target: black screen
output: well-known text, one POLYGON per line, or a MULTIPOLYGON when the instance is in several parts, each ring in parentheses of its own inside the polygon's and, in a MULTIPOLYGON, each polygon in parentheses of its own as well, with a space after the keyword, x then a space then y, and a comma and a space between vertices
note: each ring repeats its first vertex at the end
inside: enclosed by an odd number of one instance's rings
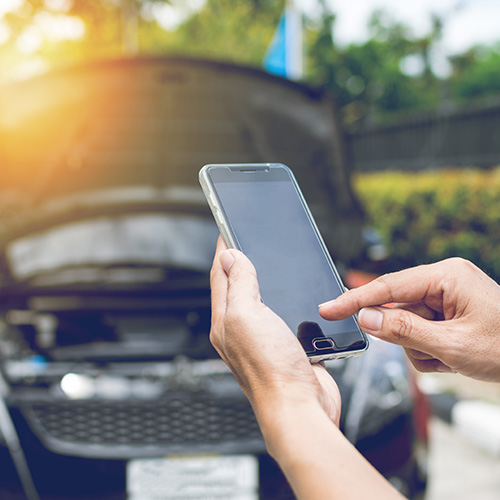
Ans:
POLYGON ((363 338, 353 318, 333 322, 321 319, 317 306, 340 295, 342 291, 293 182, 287 175, 268 176, 272 179, 280 176, 286 180, 265 180, 265 176, 261 174, 252 179, 252 173, 232 172, 240 181, 214 181, 216 191, 235 237, 241 249, 253 263, 257 271, 261 294, 264 303, 285 320, 288 325, 299 338, 306 351, 311 352, 315 350, 311 341, 325 336, 329 337, 336 343, 333 351, 341 349, 359 349, 363 338))

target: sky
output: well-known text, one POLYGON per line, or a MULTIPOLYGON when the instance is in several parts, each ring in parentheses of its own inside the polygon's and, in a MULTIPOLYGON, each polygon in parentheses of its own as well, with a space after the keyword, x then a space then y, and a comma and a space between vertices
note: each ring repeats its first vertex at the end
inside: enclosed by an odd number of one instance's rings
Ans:
MULTIPOLYGON (((430 30, 430 13, 434 12, 445 17, 445 26, 442 43, 447 53, 454 54, 462 52, 474 44, 500 41, 500 0, 418 0, 414 1, 396 0, 328 0, 329 5, 337 13, 336 36, 339 43, 359 42, 367 39, 366 25, 371 13, 378 8, 382 8, 388 11, 395 19, 399 20, 412 27, 416 35, 422 35, 430 30)), ((307 4, 313 5, 316 0, 296 0, 307 8, 307 4)))

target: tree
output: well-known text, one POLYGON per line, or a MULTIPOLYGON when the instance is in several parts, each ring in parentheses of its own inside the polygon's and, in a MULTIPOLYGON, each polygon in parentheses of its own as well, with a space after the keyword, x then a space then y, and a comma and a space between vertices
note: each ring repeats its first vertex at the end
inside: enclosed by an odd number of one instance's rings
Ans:
MULTIPOLYGON (((126 3, 110 0, 95 1, 75 0, 22 0, 19 7, 5 14, 3 24, 7 27, 8 37, 0 47, 0 63, 3 68, 3 78, 7 79, 9 71, 17 71, 25 65, 38 65, 34 69, 48 69, 55 66, 73 64, 79 61, 122 54, 125 45, 126 31, 125 26, 127 19, 122 10, 126 3)), ((126 0, 127 4, 133 1, 135 6, 137 0, 126 0)))
POLYGON ((453 70, 450 80, 451 91, 453 96, 460 100, 469 99, 489 95, 498 95, 500 92, 500 45, 494 45, 490 47, 478 46, 472 48, 463 54, 451 58, 453 70))
POLYGON ((179 26, 175 32, 164 33, 153 42, 151 40, 143 45, 150 50, 165 51, 193 55, 199 57, 209 57, 260 66, 275 29, 284 6, 286 0, 207 0, 203 8, 179 26))
POLYGON ((155 15, 155 8, 163 4, 186 10, 186 0, 22 0, 20 6, 5 15, 3 26, 8 28, 8 38, 2 42, 2 34, 0 29, 0 63, 3 67, 4 80, 10 68, 18 68, 21 61, 43 64, 44 69, 61 65, 73 64, 82 60, 140 54, 172 52, 207 57, 219 58, 259 65, 269 43, 286 0, 207 0, 201 10, 192 12, 190 17, 175 30, 162 29, 155 15), (80 23, 80 36, 53 37, 50 25, 65 22, 80 23))
MULTIPOLYGON (((25 58, 28 63, 45 65, 43 69, 98 58, 116 57, 125 54, 173 53, 213 58, 260 66, 287 0, 206 0, 202 7, 190 10, 190 15, 174 29, 162 29, 155 10, 163 5, 186 9, 193 0, 21 0, 21 7, 5 15, 3 37, 0 19, 0 79, 9 75, 9 69, 14 68, 24 56, 19 51, 20 42, 26 42, 25 58), (66 31, 66 36, 52 36, 50 25, 65 21, 81 29, 80 37, 77 29, 66 31), (5 26, 8 26, 8 44, 5 40, 5 26)), ((374 12, 369 23, 370 37, 366 42, 340 47, 335 40, 335 15, 325 0, 318 0, 322 10, 321 15, 306 19, 305 37, 307 58, 306 81, 326 88, 335 95, 342 109, 347 124, 355 128, 367 117, 380 119, 392 113, 431 109, 439 104, 443 87, 450 87, 453 97, 466 98, 499 91, 500 85, 500 48, 484 49, 476 48, 451 60, 454 70, 451 78, 445 82, 435 75, 432 64, 432 54, 440 39, 445 19, 433 15, 431 29, 425 36, 415 37, 409 28, 382 10, 374 12)))
POLYGON ((352 44, 342 49, 335 45, 335 15, 327 9, 321 18, 319 27, 311 32, 309 52, 311 77, 317 84, 324 85, 337 96, 338 102, 342 106, 346 123, 353 126, 366 116, 383 116, 393 112, 418 109, 427 109, 437 104, 439 97, 439 81, 432 71, 430 63, 430 52, 433 45, 439 38, 442 25, 435 21, 433 31, 424 38, 413 38, 408 28, 402 24, 395 21, 383 11, 375 11, 370 21, 370 39, 363 44, 352 44), (420 58, 422 62, 420 74, 412 75, 404 71, 404 62, 411 56, 420 58))
POLYGON ((14 45, 31 30, 43 31, 46 36, 44 40, 40 39, 39 52, 43 54, 59 49, 63 53, 63 47, 68 40, 72 40, 74 46, 80 46, 80 53, 88 52, 96 55, 121 52, 129 53, 138 51, 136 29, 141 11, 147 5, 158 3, 166 3, 170 4, 177 0, 102 0, 98 1, 78 0, 22 0, 20 6, 5 15, 5 21, 10 31, 10 44, 14 45), (58 22, 72 20, 78 20, 84 24, 84 31, 80 37, 70 37, 51 40, 50 26, 51 20, 53 30, 58 22))

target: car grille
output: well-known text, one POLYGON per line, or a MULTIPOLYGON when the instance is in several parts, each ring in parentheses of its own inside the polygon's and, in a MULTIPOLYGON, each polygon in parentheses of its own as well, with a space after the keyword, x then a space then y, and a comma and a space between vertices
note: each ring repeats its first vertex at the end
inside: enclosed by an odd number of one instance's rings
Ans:
POLYGON ((252 452, 264 450, 261 434, 251 407, 245 399, 217 399, 204 397, 180 398, 154 402, 102 402, 98 401, 72 402, 64 401, 33 404, 22 409, 24 416, 41 441, 51 450, 80 456, 113 457, 123 458, 189 452, 252 452))

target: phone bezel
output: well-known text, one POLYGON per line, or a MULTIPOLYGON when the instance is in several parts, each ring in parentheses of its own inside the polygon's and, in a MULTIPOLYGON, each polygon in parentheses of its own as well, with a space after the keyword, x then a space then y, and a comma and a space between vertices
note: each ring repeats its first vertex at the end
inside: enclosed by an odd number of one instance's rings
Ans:
MULTIPOLYGON (((234 171, 249 174, 249 182, 256 181, 254 173, 277 171, 283 172, 292 183, 297 193, 311 225, 334 276, 341 290, 346 290, 317 225, 302 192, 294 175, 289 167, 280 163, 250 163, 246 164, 207 164, 199 171, 199 178, 201 186, 218 227, 227 246, 241 251, 241 248, 220 200, 210 174, 212 170, 234 171)), ((364 347, 352 350, 347 349, 324 353, 312 352, 306 352, 311 363, 332 359, 339 359, 351 357, 363 354, 369 347, 368 337, 358 326, 356 315, 353 316, 357 328, 364 341, 364 347)), ((236 182, 236 180, 219 180, 217 182, 236 182)), ((274 179, 261 179, 265 181, 274 179)))

